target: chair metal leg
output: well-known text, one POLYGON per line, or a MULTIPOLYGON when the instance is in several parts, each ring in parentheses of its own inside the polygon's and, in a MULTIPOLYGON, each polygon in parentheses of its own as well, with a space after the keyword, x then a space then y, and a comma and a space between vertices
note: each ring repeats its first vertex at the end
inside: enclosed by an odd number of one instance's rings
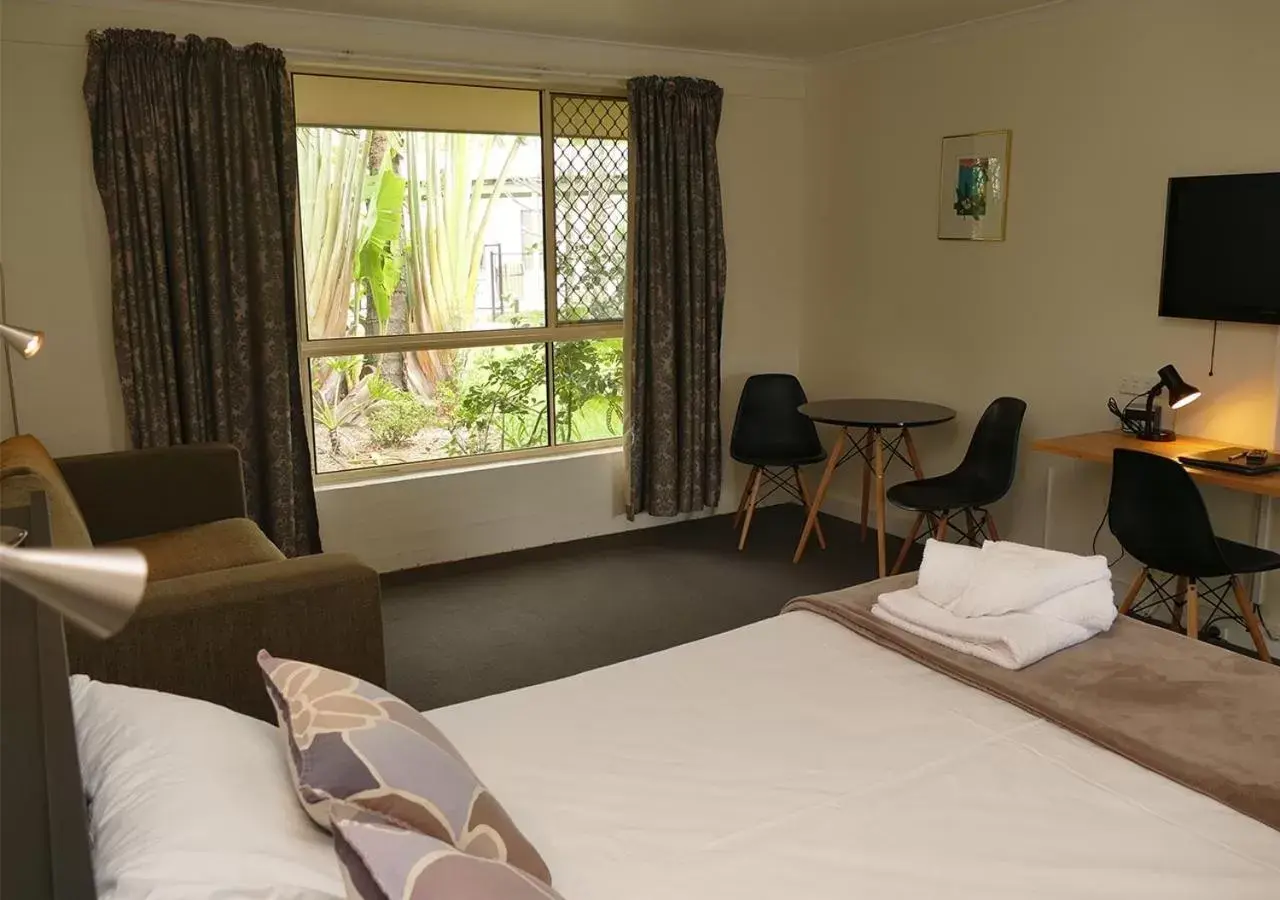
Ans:
POLYGON ((994 516, 990 511, 985 511, 985 525, 991 540, 998 541, 1000 540, 999 534, 994 516))
POLYGON ((899 573, 911 548, 914 544, 917 538, 921 526, 925 518, 924 514, 918 514, 915 519, 912 525, 908 535, 901 548, 890 574, 895 575, 899 573))
POLYGON ((1196 582, 1192 580, 1187 583, 1185 594, 1185 603, 1186 633, 1188 637, 1194 640, 1199 640, 1199 596, 1196 582))
POLYGON ((1272 658, 1261 625, 1253 607, 1251 599, 1244 589, 1243 583, 1239 577, 1233 576, 1231 580, 1233 590, 1242 616, 1261 660, 1265 662, 1271 662, 1272 658))
POLYGON ((980 546, 978 539, 978 525, 971 509, 967 508, 964 511, 967 528, 967 532, 966 537, 970 545, 975 547, 980 546))
POLYGON ((1138 574, 1131 585, 1119 608, 1119 615, 1127 615, 1136 601, 1138 595, 1148 576, 1148 569, 1144 567, 1138 574))
POLYGON ((735 532, 739 528, 753 484, 756 478, 759 467, 753 467, 744 485, 735 517, 733 521, 733 525, 735 532))
MULTIPOLYGON (((812 507, 812 503, 807 484, 801 471, 799 466, 793 467, 793 469, 798 489, 807 513, 812 507)), ((820 548, 825 550, 827 546, 820 522, 820 518, 815 518, 814 522, 815 532, 820 548)))
POLYGON ((752 481, 752 487, 738 546, 740 551, 744 548, 752 521, 757 502, 759 485, 763 475, 763 469, 756 468, 752 481))

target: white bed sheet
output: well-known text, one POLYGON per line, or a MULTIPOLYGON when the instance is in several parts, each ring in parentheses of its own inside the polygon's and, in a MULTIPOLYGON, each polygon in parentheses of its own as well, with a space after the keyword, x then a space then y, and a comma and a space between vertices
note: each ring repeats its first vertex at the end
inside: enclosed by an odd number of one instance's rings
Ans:
POLYGON ((927 898, 1037 900, 1080 898, 1223 900, 1280 898, 1280 833, 1037 718, 888 651, 817 615, 797 612, 668 651, 547 684, 433 711, 428 714, 454 741, 548 861, 557 887, 568 900, 755 900, 759 898, 927 898))

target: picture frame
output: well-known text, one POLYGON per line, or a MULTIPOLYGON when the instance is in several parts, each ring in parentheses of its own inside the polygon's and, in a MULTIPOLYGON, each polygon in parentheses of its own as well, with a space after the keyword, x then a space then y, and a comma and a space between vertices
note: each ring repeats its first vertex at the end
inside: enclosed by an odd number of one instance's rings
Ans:
POLYGON ((1002 241, 1006 238, 1012 134, 1008 129, 942 137, 938 207, 938 238, 943 240, 1002 241))

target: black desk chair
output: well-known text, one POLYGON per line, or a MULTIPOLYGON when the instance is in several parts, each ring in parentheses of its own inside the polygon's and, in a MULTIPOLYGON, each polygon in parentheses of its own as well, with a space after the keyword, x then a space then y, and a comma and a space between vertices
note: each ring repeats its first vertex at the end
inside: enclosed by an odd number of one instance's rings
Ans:
POLYGON ((1247 628, 1259 655, 1266 662, 1271 658, 1257 614, 1239 576, 1280 569, 1280 553, 1216 537, 1202 497, 1192 478, 1176 460, 1140 451, 1116 449, 1113 458, 1113 475, 1108 511, 1111 530, 1125 551, 1143 565, 1120 606, 1120 613, 1143 612, 1160 604, 1169 610, 1175 622, 1180 624, 1185 609, 1187 635, 1195 638, 1216 621, 1231 620, 1247 628), (1206 598, 1214 609, 1203 625, 1199 624, 1199 597, 1206 598), (1138 595, 1147 582, 1153 589, 1135 610, 1138 595), (1209 578, 1227 580, 1214 589, 1203 582, 1209 578), (1233 593, 1238 613, 1227 607, 1227 593, 1233 593), (1162 580, 1152 575, 1152 570, 1169 575, 1162 580), (1170 582, 1175 582, 1174 592, 1167 589, 1170 582))
MULTIPOLYGON (((744 548, 756 505, 781 488, 803 504, 807 513, 811 503, 808 488, 800 469, 802 465, 822 462, 826 456, 813 421, 797 411, 808 400, 798 378, 789 374, 757 374, 748 378, 741 394, 731 438, 730 455, 734 460, 752 467, 742 494, 734 522, 735 529, 742 523, 739 548, 744 548), (785 474, 776 473, 773 469, 789 469, 795 484, 788 481, 785 474), (759 493, 762 480, 768 483, 770 489, 761 497, 759 493)), ((825 538, 818 524, 817 533, 820 546, 826 548, 825 538)))
POLYGON ((886 495, 887 500, 900 508, 916 512, 917 516, 896 560, 891 575, 899 572, 926 519, 929 524, 929 531, 937 540, 945 540, 949 527, 958 532, 962 539, 975 546, 985 539, 999 540, 996 523, 988 507, 1004 497, 1011 487, 1016 470, 1019 435, 1027 404, 1019 398, 1001 397, 989 404, 975 429, 965 457, 955 470, 945 475, 903 483, 890 488, 886 495), (956 524, 956 518, 964 516, 965 528, 956 524))

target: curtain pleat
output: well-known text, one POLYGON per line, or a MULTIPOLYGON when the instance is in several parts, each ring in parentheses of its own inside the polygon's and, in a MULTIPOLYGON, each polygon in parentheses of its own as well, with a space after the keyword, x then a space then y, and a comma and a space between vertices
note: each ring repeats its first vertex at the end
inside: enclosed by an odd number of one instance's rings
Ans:
POLYGON ((283 53, 259 44, 237 49, 224 40, 117 29, 91 33, 84 90, 90 120, 94 169, 110 235, 115 349, 125 409, 135 448, 218 441, 234 444, 243 454, 248 509, 272 541, 290 556, 320 551, 320 544, 298 363, 293 244, 297 171, 293 101, 283 53))
POLYGON ((726 256, 716 143, 724 93, 715 83, 699 79, 650 76, 629 81, 631 150, 634 159, 632 296, 630 330, 631 375, 628 431, 629 513, 668 516, 717 506, 721 490, 720 349, 726 278, 726 256))

